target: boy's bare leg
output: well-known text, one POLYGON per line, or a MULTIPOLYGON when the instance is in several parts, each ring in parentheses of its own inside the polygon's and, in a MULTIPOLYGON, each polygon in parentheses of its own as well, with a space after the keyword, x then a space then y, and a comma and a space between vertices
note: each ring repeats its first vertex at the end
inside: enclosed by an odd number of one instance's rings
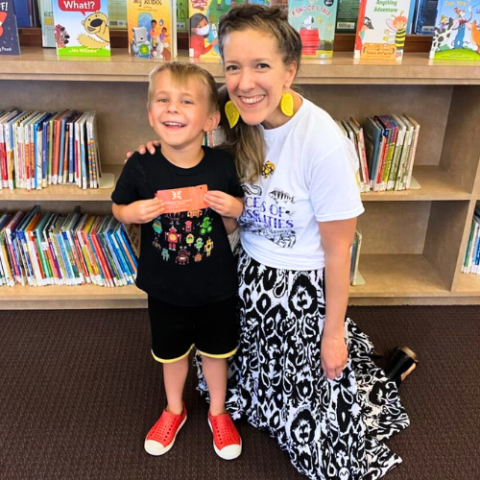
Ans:
POLYGON ((215 416, 226 413, 225 402, 227 383, 227 358, 212 358, 202 354, 202 369, 208 387, 210 398, 210 415, 215 416))
POLYGON ((168 404, 166 410, 175 415, 181 415, 183 408, 183 392, 189 366, 189 360, 187 356, 173 363, 164 363, 163 366, 164 381, 167 399, 168 404))

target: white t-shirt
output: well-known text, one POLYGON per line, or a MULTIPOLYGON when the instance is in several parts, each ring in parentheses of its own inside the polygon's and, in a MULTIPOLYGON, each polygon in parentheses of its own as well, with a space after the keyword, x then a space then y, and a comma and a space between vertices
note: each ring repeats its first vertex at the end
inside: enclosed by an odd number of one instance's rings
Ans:
POLYGON ((334 121, 326 112, 304 98, 303 103, 297 112, 286 124, 274 129, 263 129, 266 145, 266 157, 263 176, 254 184, 245 184, 244 212, 239 220, 241 231, 241 242, 246 252, 256 260, 268 266, 281 269, 302 270, 319 269, 325 267, 325 258, 317 222, 324 222, 354 218, 364 212, 355 175, 358 168, 358 160, 352 143, 343 135, 334 121))

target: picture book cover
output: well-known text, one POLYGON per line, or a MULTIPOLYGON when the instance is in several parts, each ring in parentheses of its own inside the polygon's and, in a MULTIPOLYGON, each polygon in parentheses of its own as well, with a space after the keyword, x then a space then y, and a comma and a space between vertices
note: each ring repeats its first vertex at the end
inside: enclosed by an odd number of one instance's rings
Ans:
POLYGON ((229 11, 232 6, 237 6, 249 3, 254 3, 264 5, 271 3, 267 0, 189 0, 188 6, 189 22, 189 56, 198 59, 220 59, 218 43, 218 25, 220 17, 229 11))
POLYGON ((108 6, 107 0, 53 0, 53 11, 55 28, 54 32, 57 50, 57 55, 62 57, 79 56, 109 57, 111 55, 108 6))
POLYGON ((471 0, 453 1, 439 0, 433 39, 429 57, 436 60, 447 60, 480 61, 480 0, 471 0))
POLYGON ((173 0, 127 0, 127 12, 128 34, 129 50, 130 54, 136 57, 148 59, 157 59, 170 60, 176 56, 176 11, 173 0))
POLYGON ((406 31, 411 0, 361 0, 358 20, 354 54, 354 58, 392 60, 402 60, 406 35, 406 31))
POLYGON ((288 0, 288 19, 290 24, 299 32, 302 43, 302 55, 308 57, 327 58, 331 58, 333 53, 333 44, 335 33, 335 28, 338 0, 288 0))
POLYGON ((0 55, 20 55, 20 50, 18 32, 14 7, 13 0, 0 0, 0 55))

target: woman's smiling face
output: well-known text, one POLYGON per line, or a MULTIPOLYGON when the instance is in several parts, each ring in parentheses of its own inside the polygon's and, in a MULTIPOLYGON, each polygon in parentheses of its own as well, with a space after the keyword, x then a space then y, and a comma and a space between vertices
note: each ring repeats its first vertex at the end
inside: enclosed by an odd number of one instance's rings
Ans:
POLYGON ((284 62, 281 54, 278 50, 278 43, 274 36, 252 29, 229 32, 224 39, 223 55, 225 70, 226 85, 230 98, 237 107, 244 122, 250 125, 262 124, 266 128, 275 128, 287 122, 288 118, 283 115, 279 107, 282 95, 291 85, 296 73, 295 63, 287 67, 284 62))

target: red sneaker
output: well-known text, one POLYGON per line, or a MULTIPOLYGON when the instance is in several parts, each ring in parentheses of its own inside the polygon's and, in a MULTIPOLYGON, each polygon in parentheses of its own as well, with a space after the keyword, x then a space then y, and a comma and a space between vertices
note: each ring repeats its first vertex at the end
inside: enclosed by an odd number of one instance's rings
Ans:
POLYGON ((183 426, 187 418, 187 414, 185 406, 184 404, 182 414, 176 415, 164 410, 161 416, 148 433, 145 440, 144 449, 150 454, 156 456, 162 455, 168 452, 173 446, 177 435, 179 431, 183 426))
POLYGON ((213 434, 213 444, 215 452, 223 459, 228 460, 234 459, 240 456, 242 449, 242 443, 241 438, 229 414, 227 413, 216 416, 212 416, 209 411, 208 416, 208 422, 213 434))

